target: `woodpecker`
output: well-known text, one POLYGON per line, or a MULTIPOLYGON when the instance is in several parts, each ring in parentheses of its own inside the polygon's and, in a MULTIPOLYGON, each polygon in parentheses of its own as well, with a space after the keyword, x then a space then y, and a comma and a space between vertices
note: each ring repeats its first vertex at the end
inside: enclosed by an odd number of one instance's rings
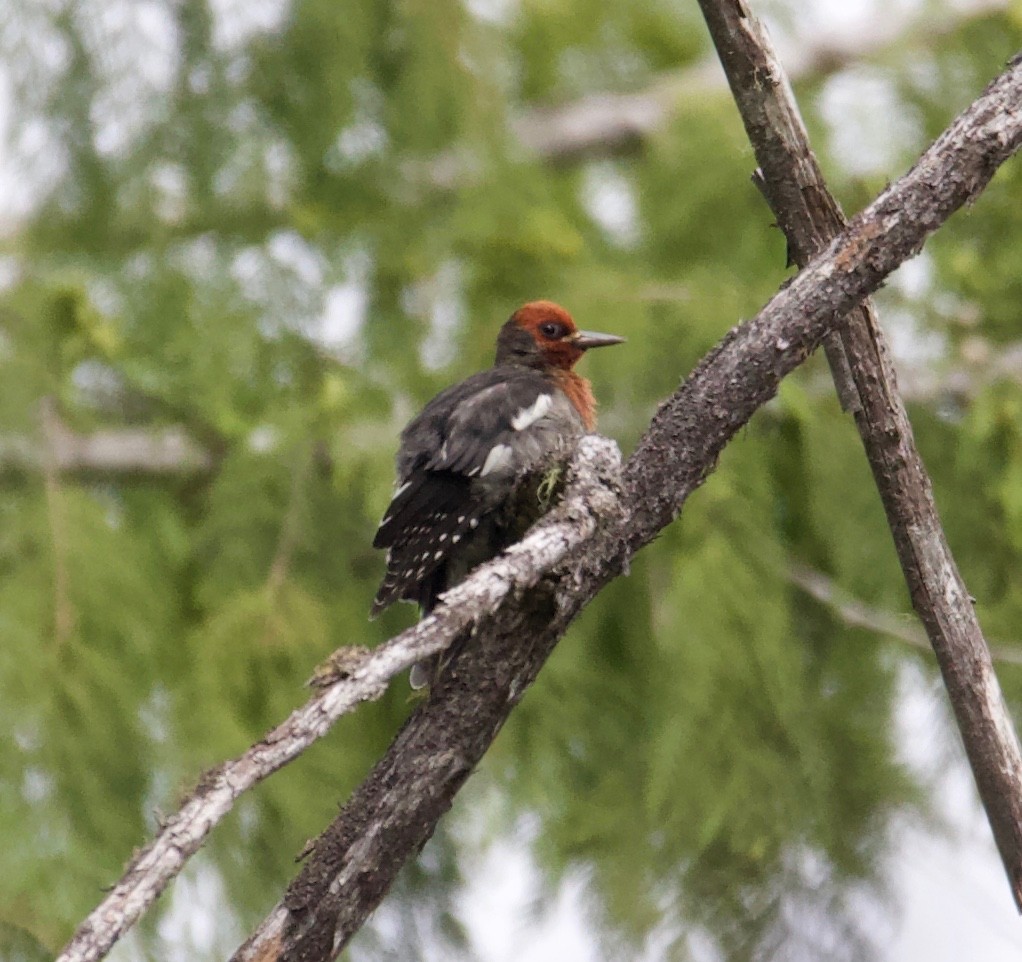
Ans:
MULTIPOLYGON (((588 349, 622 343, 622 337, 579 330, 565 309, 547 300, 521 306, 499 330, 494 366, 442 391, 404 428, 396 461, 397 480, 394 495, 374 538, 373 547, 387 549, 387 571, 371 608, 373 617, 398 599, 418 603, 423 615, 430 612, 441 593, 463 579, 471 569, 515 543, 545 510, 548 492, 581 436, 595 429, 595 402, 589 382, 574 371, 574 366, 588 349)), ((428 684, 436 666, 415 665, 410 681, 416 689, 428 684)))

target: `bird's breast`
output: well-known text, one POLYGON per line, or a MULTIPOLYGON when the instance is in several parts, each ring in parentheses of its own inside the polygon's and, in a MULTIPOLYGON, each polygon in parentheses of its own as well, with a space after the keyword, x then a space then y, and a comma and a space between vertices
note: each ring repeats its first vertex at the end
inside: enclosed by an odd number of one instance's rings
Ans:
POLYGON ((586 430, 590 432, 596 429, 596 403, 589 381, 570 370, 558 370, 555 375, 556 384, 566 396, 573 407, 581 418, 586 430))

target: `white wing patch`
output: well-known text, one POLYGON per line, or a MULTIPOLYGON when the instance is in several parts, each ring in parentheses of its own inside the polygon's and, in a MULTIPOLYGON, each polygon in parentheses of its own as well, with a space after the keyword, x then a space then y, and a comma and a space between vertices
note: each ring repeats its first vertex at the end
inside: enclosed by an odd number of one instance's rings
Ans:
MULTIPOLYGON (((521 409, 510 422, 515 431, 523 431, 546 415, 551 409, 553 402, 552 395, 544 393, 539 395, 531 406, 521 409)), ((483 474, 487 473, 484 467, 483 474)))
POLYGON ((512 449, 510 445, 503 444, 499 444, 491 448, 481 469, 480 474, 480 478, 492 472, 501 470, 510 466, 512 459, 512 449))

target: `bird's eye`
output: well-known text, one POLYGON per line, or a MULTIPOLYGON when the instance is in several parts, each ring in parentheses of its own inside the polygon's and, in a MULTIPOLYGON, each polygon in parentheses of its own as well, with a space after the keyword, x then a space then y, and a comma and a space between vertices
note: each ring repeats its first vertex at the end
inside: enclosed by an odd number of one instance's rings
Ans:
POLYGON ((539 331, 547 339, 555 340, 564 337, 567 332, 565 325, 557 322, 546 322, 539 325, 539 331))

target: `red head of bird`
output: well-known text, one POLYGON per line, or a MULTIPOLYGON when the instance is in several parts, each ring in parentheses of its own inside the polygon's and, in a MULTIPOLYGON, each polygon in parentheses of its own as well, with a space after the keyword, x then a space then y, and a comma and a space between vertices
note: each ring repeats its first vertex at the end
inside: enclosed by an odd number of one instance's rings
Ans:
POLYGON ((567 310, 551 301, 540 300, 528 303, 517 310, 505 324, 498 335, 496 364, 515 363, 538 368, 556 368, 569 372, 588 349, 622 343, 624 339, 618 336, 579 330, 567 310))
POLYGON ((504 325, 498 335, 495 365, 519 365, 537 369, 551 375, 579 413, 588 431, 594 430, 596 405, 589 382, 574 372, 573 368, 588 349, 622 343, 624 339, 617 336, 578 329, 569 313, 562 307, 550 301, 541 300, 528 303, 518 309, 504 325))

